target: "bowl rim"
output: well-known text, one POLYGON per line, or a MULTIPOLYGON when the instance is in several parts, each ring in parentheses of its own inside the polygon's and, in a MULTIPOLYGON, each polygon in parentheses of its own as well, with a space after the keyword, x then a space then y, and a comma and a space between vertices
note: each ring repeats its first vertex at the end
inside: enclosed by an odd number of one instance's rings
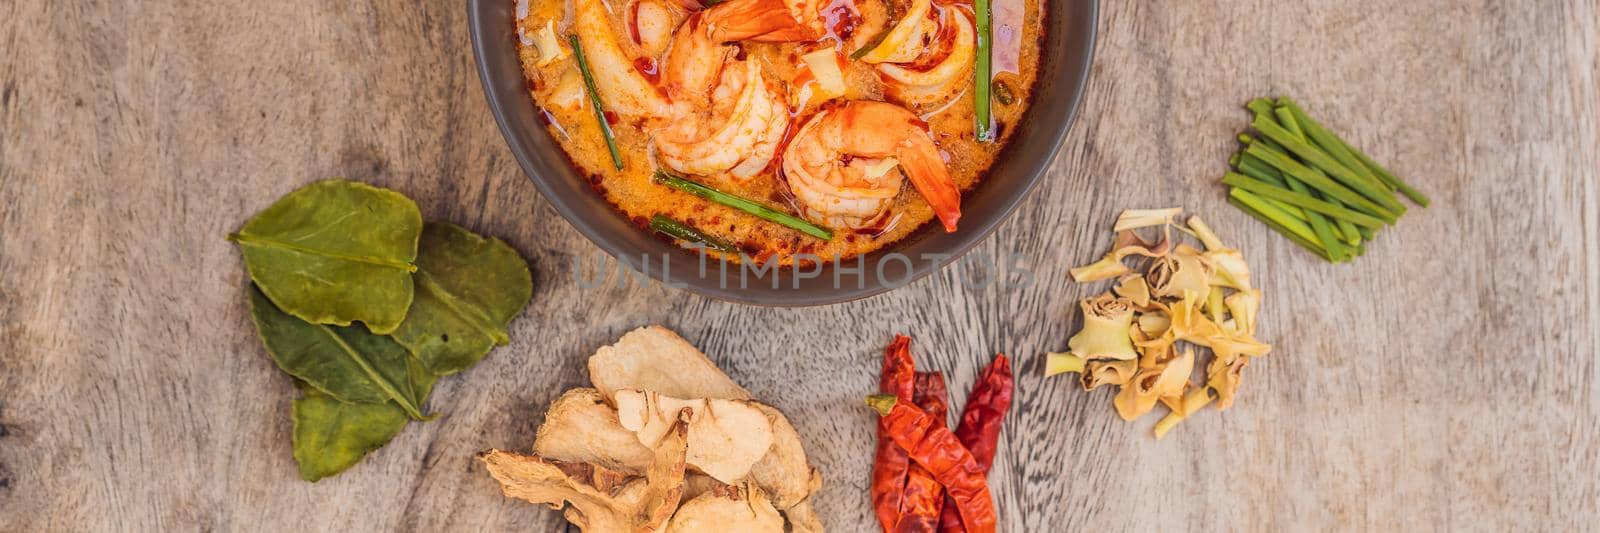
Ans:
MULTIPOLYGON (((469 30, 475 65, 483 92, 497 126, 521 169, 555 211, 581 234, 620 263, 665 285, 718 300, 765 307, 802 307, 837 304, 883 294, 915 282, 954 263, 992 235, 1000 225, 1011 218, 1019 204, 1037 187, 1062 149, 1064 142, 1080 112, 1098 41, 1099 0, 1079 0, 1084 10, 1080 28, 1072 28, 1085 39, 1076 56, 1057 59, 1081 65, 1067 80, 1071 98, 1060 126, 1029 135, 1047 134, 1050 141, 1044 153, 1025 166, 1026 180, 1000 200, 997 206, 998 214, 980 219, 978 228, 963 227, 949 253, 941 253, 936 260, 909 263, 909 272, 896 283, 888 283, 876 278, 870 283, 822 291, 750 292, 743 287, 705 286, 668 279, 670 268, 650 269, 648 259, 621 252, 635 246, 605 231, 562 196, 548 179, 534 170, 540 166, 513 125, 506 99, 513 98, 532 103, 525 89, 507 96, 496 83, 496 74, 488 56, 487 41, 495 33, 485 26, 485 16, 492 3, 512 4, 512 0, 470 0, 467 4, 469 30)), ((915 242, 937 224, 929 223, 909 236, 861 256, 891 253, 915 242)), ((520 61, 515 61, 517 78, 525 80, 520 61)), ((563 152, 560 164, 575 168, 563 152)), ((1000 156, 1005 155, 1017 141, 1013 139, 1000 156)), ((624 216, 612 206, 610 211, 617 216, 624 216)), ((780 283, 774 278, 772 287, 777 288, 780 283)), ((1035 91, 1043 80, 1035 80, 1035 91)))

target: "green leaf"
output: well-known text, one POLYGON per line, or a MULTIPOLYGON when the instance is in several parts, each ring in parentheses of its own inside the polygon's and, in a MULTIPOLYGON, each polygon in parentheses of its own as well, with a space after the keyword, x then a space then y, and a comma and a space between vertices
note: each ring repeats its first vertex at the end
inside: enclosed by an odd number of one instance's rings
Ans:
POLYGON ((337 327, 306 322, 282 312, 253 285, 251 289, 252 317, 263 343, 277 365, 286 372, 340 401, 375 404, 393 400, 413 418, 423 418, 419 407, 431 388, 433 376, 420 376, 421 368, 412 363, 408 351, 392 339, 371 333, 363 326, 337 327))
POLYGON ((282 311, 311 323, 347 326, 359 320, 379 334, 391 333, 404 318, 413 296, 412 272, 422 220, 415 202, 396 192, 351 181, 337 179, 317 182, 290 193, 249 220, 239 232, 228 236, 241 247, 250 276, 282 311))
POLYGON ((302 478, 311 481, 338 474, 360 461, 366 454, 387 444, 407 423, 407 413, 393 402, 375 403, 345 403, 325 394, 310 386, 302 387, 304 395, 293 403, 293 451, 302 478))
POLYGON ((498 239, 483 237, 449 223, 428 223, 422 234, 416 272, 416 295, 406 319, 393 334, 394 339, 415 353, 432 374, 447 375, 464 370, 483 358, 492 347, 509 343, 508 324, 527 304, 532 294, 532 278, 525 261, 513 248, 498 239))

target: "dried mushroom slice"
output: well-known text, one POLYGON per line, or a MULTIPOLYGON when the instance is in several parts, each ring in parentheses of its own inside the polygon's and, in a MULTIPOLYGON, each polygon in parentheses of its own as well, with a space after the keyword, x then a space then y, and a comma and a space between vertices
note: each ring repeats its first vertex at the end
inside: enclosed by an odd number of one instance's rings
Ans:
POLYGON ((703 474, 690 472, 685 475, 684 491, 682 491, 680 504, 693 499, 704 493, 721 490, 726 490, 730 486, 703 474))
POLYGON ((680 399, 658 393, 627 389, 617 391, 615 395, 619 419, 623 427, 634 432, 641 443, 651 444, 664 435, 680 410, 690 410, 688 463, 699 471, 725 483, 733 483, 745 477, 757 461, 767 454, 773 442, 772 424, 764 413, 747 402, 730 400, 680 399))
POLYGON ((788 523, 790 533, 823 533, 825 530, 809 499, 806 499, 781 512, 788 523))
POLYGON ((772 444, 768 452, 753 465, 749 473, 750 480, 770 495, 776 508, 786 510, 804 500, 820 486, 820 477, 809 463, 798 433, 783 414, 775 408, 752 401, 749 405, 761 411, 767 418, 772 429, 772 444))
POLYGON ((751 394, 726 375, 700 351, 674 332, 661 326, 648 326, 626 333, 614 344, 600 348, 587 362, 593 386, 605 397, 615 403, 614 393, 621 389, 645 390, 658 392, 675 398, 750 399, 751 394))
POLYGON ((705 493, 694 499, 684 503, 673 516, 666 529, 666 533, 702 533, 708 531, 733 531, 753 533, 784 533, 784 520, 758 487, 747 486, 735 491, 714 491, 705 493))
POLYGON ((600 467, 581 463, 562 463, 538 457, 499 450, 489 450, 479 455, 491 475, 500 483, 504 495, 557 509, 570 506, 563 516, 584 531, 605 532, 656 532, 670 518, 680 499, 683 488, 686 451, 687 413, 680 413, 679 419, 659 442, 653 453, 653 460, 645 478, 628 480, 623 474, 600 467))
POLYGON ((675 422, 669 431, 655 446, 652 462, 646 473, 644 493, 635 518, 635 531, 654 531, 667 522, 680 502, 685 478, 688 445, 687 428, 691 414, 690 410, 683 409, 678 412, 675 422))
POLYGON ((634 432, 622 427, 615 410, 608 406, 597 390, 590 388, 577 388, 568 391, 552 403, 545 415, 545 421, 538 430, 534 446, 535 453, 542 457, 565 462, 589 463, 633 475, 643 475, 652 460, 652 451, 638 440, 634 432))

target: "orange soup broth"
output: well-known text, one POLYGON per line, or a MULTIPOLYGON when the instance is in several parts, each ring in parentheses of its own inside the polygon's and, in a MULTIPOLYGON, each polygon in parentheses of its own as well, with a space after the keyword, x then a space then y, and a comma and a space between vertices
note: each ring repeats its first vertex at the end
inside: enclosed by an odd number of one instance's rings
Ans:
MULTIPOLYGON (((624 166, 616 170, 586 92, 579 106, 544 105, 559 85, 572 90, 571 70, 577 70, 572 55, 542 67, 536 65, 540 54, 529 37, 519 37, 519 51, 531 95, 542 110, 550 133, 557 139, 577 170, 588 179, 593 188, 645 232, 651 216, 665 215, 688 224, 706 234, 737 246, 750 260, 784 265, 845 258, 867 253, 901 240, 935 218, 930 205, 906 182, 887 215, 871 228, 833 228, 833 238, 827 242, 763 219, 656 183, 651 179, 659 165, 652 156, 649 142, 655 131, 643 123, 607 113, 624 166)), ((970 85, 949 102, 912 110, 925 120, 954 180, 964 192, 976 185, 1004 146, 1017 132, 1014 127, 1028 107, 1039 61, 1043 17, 1041 0, 996 0, 994 7, 994 85, 1011 94, 1010 104, 994 98, 991 106, 997 135, 994 142, 978 142, 975 137, 974 100, 970 85)), ((888 9, 882 3, 836 0, 823 10, 829 22, 828 36, 816 43, 741 43, 745 57, 759 61, 769 82, 792 96, 810 78, 799 55, 824 47, 836 47, 845 59, 846 100, 894 100, 893 94, 869 63, 847 60, 850 53, 865 45, 886 23, 888 9)), ((743 183, 716 177, 689 177, 719 190, 761 202, 790 213, 798 213, 779 169, 781 154, 758 176, 743 183)), ((564 42, 570 26, 569 1, 602 1, 598 0, 527 0, 527 16, 519 20, 518 36, 531 36, 551 20, 564 42)), ((791 134, 827 104, 799 102, 790 127, 791 134)), ((619 7, 632 0, 610 0, 613 28, 625 28, 619 7)), ((971 4, 938 4, 938 9, 971 9, 971 4)), ((709 252, 735 262, 741 258, 732 255, 709 252)), ((647 58, 638 63, 647 68, 655 63, 647 58)))

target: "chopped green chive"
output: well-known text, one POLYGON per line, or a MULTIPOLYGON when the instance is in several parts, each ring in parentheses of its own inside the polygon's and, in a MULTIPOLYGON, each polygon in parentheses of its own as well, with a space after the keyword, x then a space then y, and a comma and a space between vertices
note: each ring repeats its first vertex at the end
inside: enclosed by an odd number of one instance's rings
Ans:
POLYGON ((667 216, 658 214, 652 217, 650 221, 650 227, 656 231, 688 243, 702 245, 708 249, 726 253, 737 253, 739 249, 726 242, 704 233, 693 227, 667 216))
POLYGON ((623 169, 623 163, 621 155, 616 145, 613 132, 605 115, 605 109, 594 78, 581 45, 579 38, 575 35, 569 35, 569 41, 586 86, 587 91, 594 108, 594 113, 615 167, 618 171, 623 169))
POLYGON ((658 169, 654 175, 654 181, 688 193, 750 214, 798 231, 822 240, 832 240, 832 232, 792 215, 778 211, 760 203, 714 189, 699 183, 675 176, 658 169))
POLYGON ((991 119, 992 45, 991 12, 991 0, 974 0, 974 10, 976 21, 977 40, 974 77, 975 100, 974 104, 975 120, 975 136, 978 141, 983 142, 994 140, 991 128, 991 119))

